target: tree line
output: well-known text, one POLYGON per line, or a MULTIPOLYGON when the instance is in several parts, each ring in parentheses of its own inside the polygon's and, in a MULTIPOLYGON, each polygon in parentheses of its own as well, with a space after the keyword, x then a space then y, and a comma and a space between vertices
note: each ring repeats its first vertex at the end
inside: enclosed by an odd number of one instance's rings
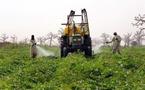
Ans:
MULTIPOLYGON (((38 44, 43 45, 53 46, 53 44, 56 45, 58 45, 59 37, 60 39, 60 34, 59 33, 55 34, 55 33, 50 32, 44 36, 42 36, 36 37, 36 40, 38 44)), ((0 42, 3 43, 17 43, 26 44, 30 44, 30 38, 24 38, 23 40, 19 41, 18 42, 18 37, 16 35, 8 36, 10 35, 3 33, 5 34, 0 34, 0 42)))

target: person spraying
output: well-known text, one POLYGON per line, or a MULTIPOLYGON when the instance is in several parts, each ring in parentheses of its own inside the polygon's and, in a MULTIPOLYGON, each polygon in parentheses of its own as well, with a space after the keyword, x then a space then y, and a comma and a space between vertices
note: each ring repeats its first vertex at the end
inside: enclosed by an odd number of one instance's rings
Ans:
POLYGON ((121 54, 120 49, 121 37, 115 32, 112 34, 114 35, 113 39, 109 42, 105 42, 108 43, 113 43, 112 50, 113 54, 117 52, 119 53, 117 54, 121 54))
POLYGON ((34 35, 32 35, 31 38, 30 42, 32 43, 31 48, 31 56, 32 58, 36 58, 37 56, 37 50, 36 43, 34 35))

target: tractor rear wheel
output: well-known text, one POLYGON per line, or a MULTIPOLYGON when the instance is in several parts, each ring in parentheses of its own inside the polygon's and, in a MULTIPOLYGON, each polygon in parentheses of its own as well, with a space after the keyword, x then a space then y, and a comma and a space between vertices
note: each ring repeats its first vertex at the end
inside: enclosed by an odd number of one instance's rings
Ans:
POLYGON ((91 57, 92 55, 92 50, 91 41, 91 37, 87 35, 85 35, 84 38, 84 46, 86 47, 84 51, 85 53, 86 58, 87 57, 91 57))

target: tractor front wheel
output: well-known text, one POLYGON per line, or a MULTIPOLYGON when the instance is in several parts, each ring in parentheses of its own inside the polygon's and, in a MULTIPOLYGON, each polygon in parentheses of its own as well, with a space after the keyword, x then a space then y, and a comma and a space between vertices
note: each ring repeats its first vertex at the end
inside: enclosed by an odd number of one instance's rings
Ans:
POLYGON ((67 50, 67 48, 66 47, 62 47, 61 50, 61 57, 66 57, 68 53, 67 50))
POLYGON ((91 46, 90 46, 86 48, 85 51, 85 56, 88 57, 92 57, 92 51, 91 46))

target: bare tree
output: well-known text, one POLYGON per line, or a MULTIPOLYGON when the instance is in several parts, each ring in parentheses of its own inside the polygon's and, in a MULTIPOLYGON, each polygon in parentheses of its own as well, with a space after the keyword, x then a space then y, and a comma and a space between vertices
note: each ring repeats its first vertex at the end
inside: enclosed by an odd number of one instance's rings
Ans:
POLYGON ((140 31, 136 31, 133 37, 133 38, 137 43, 138 45, 142 45, 142 42, 145 38, 145 34, 143 30, 143 29, 138 30, 140 31))
POLYGON ((60 30, 58 30, 58 36, 64 35, 63 34, 63 28, 60 28, 60 30))
POLYGON ((45 44, 45 43, 47 40, 48 39, 42 36, 41 38, 41 36, 37 38, 37 39, 40 44, 41 45, 45 44))
POLYGON ((17 37, 18 36, 14 35, 12 36, 11 37, 12 43, 16 43, 17 41, 17 37))
POLYGON ((58 35, 56 34, 54 34, 51 32, 47 34, 47 38, 49 41, 49 46, 52 46, 52 43, 54 39, 58 38, 58 35))
POLYGON ((104 45, 106 45, 106 42, 109 41, 110 41, 111 37, 109 34, 104 33, 103 32, 101 36, 103 44, 104 45))
POLYGON ((24 38, 23 42, 24 44, 28 44, 29 43, 29 39, 28 38, 24 38))
POLYGON ((43 37, 43 44, 46 44, 47 38, 45 37, 43 37))
POLYGON ((125 44, 125 48, 126 47, 130 46, 130 44, 132 40, 131 35, 132 37, 132 33, 127 33, 126 35, 125 33, 123 40, 125 44))
POLYGON ((138 16, 134 17, 135 23, 132 24, 135 26, 137 26, 137 29, 139 27, 143 28, 143 26, 145 23, 145 14, 141 16, 140 13, 138 16))
POLYGON ((145 28, 145 14, 141 16, 140 13, 138 16, 134 17, 135 23, 133 23, 133 26, 135 26, 142 32, 141 30, 144 30, 145 28))
POLYGON ((38 37, 37 40, 40 44, 41 46, 43 42, 43 37, 38 37))
POLYGON ((3 42, 6 42, 9 37, 7 34, 3 34, 0 36, 0 40, 3 42))
POLYGON ((56 35, 57 35, 57 41, 59 45, 61 42, 61 37, 63 34, 63 28, 60 28, 60 31, 59 29, 56 35))
POLYGON ((142 45, 142 41, 144 40, 145 36, 145 34, 143 30, 145 30, 145 25, 144 27, 145 23, 145 14, 141 16, 140 14, 134 18, 135 22, 134 24, 133 22, 133 26, 136 26, 139 30, 140 31, 136 31, 133 37, 134 39, 137 43, 137 45, 142 45))

